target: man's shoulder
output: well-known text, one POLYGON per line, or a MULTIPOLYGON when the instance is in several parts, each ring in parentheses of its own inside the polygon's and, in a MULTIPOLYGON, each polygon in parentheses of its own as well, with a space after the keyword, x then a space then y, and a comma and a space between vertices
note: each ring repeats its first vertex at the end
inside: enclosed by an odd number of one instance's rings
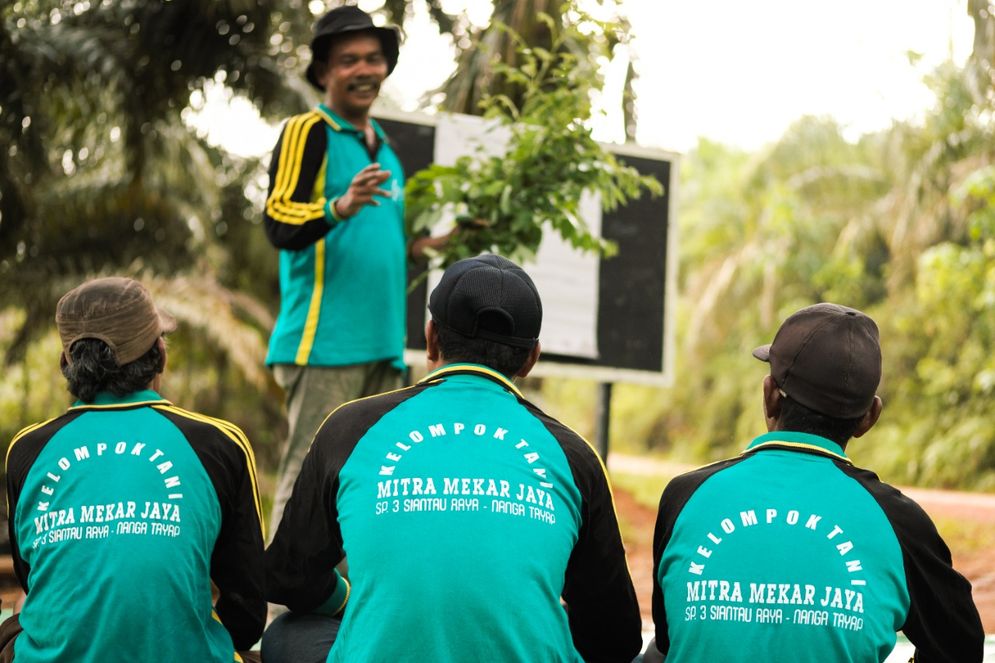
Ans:
POLYGON ((219 433, 226 437, 239 436, 244 436, 244 432, 235 424, 227 420, 205 414, 197 411, 186 409, 170 403, 152 405, 153 409, 170 419, 186 422, 185 426, 199 431, 209 431, 219 433))
POLYGON ((737 455, 712 462, 681 473, 675 476, 672 480, 680 483, 687 482, 697 482, 708 478, 720 472, 733 466, 746 459, 745 455, 737 455))
POLYGON ((723 471, 745 460, 745 456, 740 455, 711 463, 677 475, 668 482, 661 497, 661 504, 674 505, 678 504, 683 506, 690 498, 705 482, 719 474, 723 471))
POLYGON ((23 440, 36 439, 51 435, 52 430, 60 427, 65 424, 66 413, 65 414, 25 426, 14 435, 9 444, 8 448, 8 452, 13 448, 15 444, 23 440))
POLYGON ((177 427, 195 450, 206 445, 216 446, 245 455, 250 464, 254 465, 254 458, 250 442, 241 428, 229 421, 186 409, 167 403, 152 405, 153 409, 170 421, 177 427))
POLYGON ((282 133, 282 142, 293 141, 299 141, 304 134, 307 138, 307 142, 318 140, 324 141, 326 137, 325 126, 327 121, 314 108, 307 111, 288 117, 283 126, 282 133))
POLYGON ((358 416, 365 413, 379 411, 386 411, 420 394, 433 385, 427 384, 416 384, 393 389, 385 392, 348 401, 344 403, 333 411, 330 416, 358 416))
POLYGON ((361 398, 346 402, 331 411, 319 428, 319 432, 326 434, 333 431, 340 434, 346 431, 358 430, 365 431, 400 404, 418 395, 432 385, 426 384, 418 384, 375 395, 361 398))
POLYGON ((299 125, 306 122, 308 123, 322 120, 322 116, 318 113, 316 109, 309 109, 309 110, 289 116, 285 121, 284 126, 299 125))
POLYGON ((529 402, 523 404, 532 416, 539 420, 550 434, 562 445, 576 449, 586 455, 597 455, 595 448, 588 440, 575 430, 558 419, 546 413, 529 402))
POLYGON ((7 447, 5 466, 9 468, 11 461, 27 455, 34 457, 43 445, 67 424, 77 417, 80 413, 68 412, 59 416, 26 426, 13 436, 7 447))
POLYGON ((520 399, 519 403, 529 415, 536 419, 560 446, 568 460, 575 469, 579 466, 586 466, 603 474, 604 466, 600 456, 593 445, 585 438, 576 431, 559 420, 546 413, 536 405, 525 399, 520 399))
POLYGON ((897 530, 905 528, 916 530, 924 528, 930 531, 935 529, 931 519, 923 508, 915 500, 903 493, 900 489, 881 480, 876 473, 868 469, 845 463, 837 462, 837 467, 869 493, 885 513, 892 525, 897 530))

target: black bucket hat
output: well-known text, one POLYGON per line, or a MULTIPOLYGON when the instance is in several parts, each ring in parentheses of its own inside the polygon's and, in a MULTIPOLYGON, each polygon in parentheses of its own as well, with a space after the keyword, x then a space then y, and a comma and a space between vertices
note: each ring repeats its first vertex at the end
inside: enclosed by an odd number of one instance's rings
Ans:
POLYGON ((306 79, 317 89, 324 90, 317 77, 315 66, 316 61, 324 61, 333 38, 340 35, 367 31, 375 34, 379 38, 387 64, 387 72, 389 76, 396 66, 399 50, 399 30, 393 26, 380 27, 374 24, 370 15, 353 5, 345 5, 329 11, 315 23, 311 42, 312 60, 305 72, 306 79))

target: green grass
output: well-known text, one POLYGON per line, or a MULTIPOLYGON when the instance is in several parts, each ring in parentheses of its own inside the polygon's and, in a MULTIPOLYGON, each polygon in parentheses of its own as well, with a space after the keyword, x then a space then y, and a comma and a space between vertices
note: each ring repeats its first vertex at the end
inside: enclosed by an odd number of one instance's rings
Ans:
POLYGON ((974 521, 952 518, 947 516, 935 518, 934 521, 940 534, 948 545, 950 549, 964 555, 972 555, 995 550, 995 527, 981 525, 974 521))
POLYGON ((655 511, 658 507, 662 491, 673 475, 655 475, 620 472, 610 470, 610 477, 613 485, 616 489, 623 490, 634 498, 637 503, 655 511))

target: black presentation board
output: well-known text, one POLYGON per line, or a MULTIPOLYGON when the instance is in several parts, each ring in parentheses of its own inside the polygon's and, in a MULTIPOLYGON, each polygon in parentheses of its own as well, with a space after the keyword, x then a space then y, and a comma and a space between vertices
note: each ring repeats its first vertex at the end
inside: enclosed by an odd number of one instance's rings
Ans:
MULTIPOLYGON (((653 175, 664 187, 664 193, 654 198, 647 194, 623 207, 602 215, 602 236, 617 243, 619 250, 614 257, 600 259, 597 322, 598 358, 590 359, 544 353, 541 364, 591 368, 591 374, 601 381, 632 378, 630 371, 647 374, 645 381, 655 382, 652 373, 662 377, 670 373, 666 348, 670 310, 667 302, 669 261, 676 258, 670 243, 670 204, 673 193, 675 159, 672 155, 646 156, 647 150, 641 150, 639 155, 628 154, 624 146, 608 146, 621 161, 643 173, 653 175), (610 372, 621 368, 616 376, 610 372)), ((378 122, 382 125, 402 163, 407 177, 431 164, 433 160, 435 127, 430 121, 410 121, 393 117, 379 117, 378 122)), ((409 294, 407 320, 407 347, 413 350, 425 350, 424 334, 427 287, 423 278, 418 288, 409 294)), ((409 279, 419 278, 424 267, 412 268, 409 272, 409 279)))

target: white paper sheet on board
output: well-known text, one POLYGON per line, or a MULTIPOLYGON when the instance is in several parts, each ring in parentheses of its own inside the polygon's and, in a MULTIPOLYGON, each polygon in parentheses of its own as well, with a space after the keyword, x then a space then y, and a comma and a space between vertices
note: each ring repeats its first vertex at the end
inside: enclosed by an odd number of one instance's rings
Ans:
MULTIPOLYGON (((543 322, 540 337, 544 352, 586 358, 598 357, 597 336, 597 322, 599 279, 599 259, 596 255, 582 252, 573 248, 553 231, 547 230, 535 258, 522 265, 535 282, 543 304, 543 322)), ((434 153, 436 164, 453 165, 459 156, 476 154, 497 155, 502 154, 509 135, 507 129, 477 117, 461 115, 441 115, 436 125, 434 153)), ((600 196, 589 192, 581 199, 581 216, 592 234, 600 235, 602 222, 600 196)), ((444 217, 433 234, 445 232, 453 225, 453 219, 444 217)), ((429 292, 436 286, 441 274, 433 270, 428 279, 429 292)))

